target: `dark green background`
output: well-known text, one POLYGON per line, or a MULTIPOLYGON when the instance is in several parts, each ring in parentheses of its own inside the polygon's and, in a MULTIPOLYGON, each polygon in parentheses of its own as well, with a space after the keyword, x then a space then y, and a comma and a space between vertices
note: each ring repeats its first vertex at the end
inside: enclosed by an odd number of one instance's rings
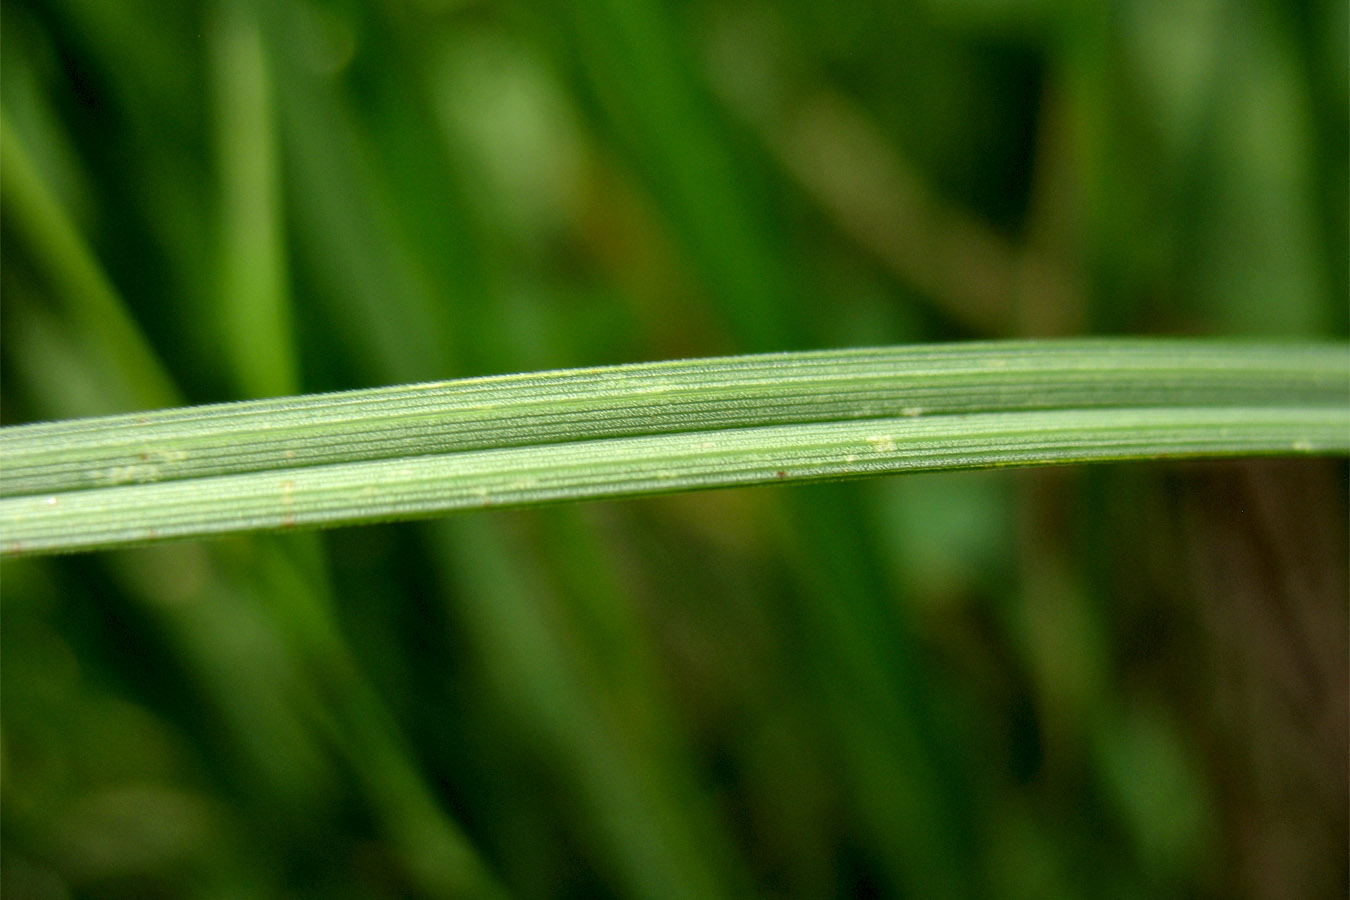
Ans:
MULTIPOLYGON (((435 897, 498 891, 516 897, 1345 897, 1347 880, 1346 470, 1339 461, 1124 466, 901 477, 453 517, 435 522, 8 563, 2 571, 1 886, 7 898, 435 897)), ((5 422, 566 366, 758 351, 1061 333, 1347 335, 1347 4, 1340 2, 941 0, 918 2, 323 0, 3 0, 0 38, 3 415, 5 422)))

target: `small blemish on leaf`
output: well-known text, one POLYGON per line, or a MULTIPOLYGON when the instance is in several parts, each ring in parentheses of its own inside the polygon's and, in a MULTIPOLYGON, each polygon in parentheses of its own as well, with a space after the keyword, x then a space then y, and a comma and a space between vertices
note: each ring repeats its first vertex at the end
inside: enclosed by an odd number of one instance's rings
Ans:
POLYGON ((895 441, 891 435, 877 435, 867 437, 866 440, 874 452, 880 453, 893 452, 896 448, 895 441))

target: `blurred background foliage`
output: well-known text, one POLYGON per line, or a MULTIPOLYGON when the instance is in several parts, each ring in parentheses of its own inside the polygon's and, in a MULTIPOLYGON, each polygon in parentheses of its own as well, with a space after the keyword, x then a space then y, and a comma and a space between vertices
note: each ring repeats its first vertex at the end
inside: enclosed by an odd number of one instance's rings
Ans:
MULTIPOLYGON (((3 573, 2 887, 7 897, 1254 897, 1344 897, 1347 890, 1346 470, 1343 462, 1264 462, 942 474, 468 515, 425 523, 6 563, 3 573)), ((1095 333, 1347 335, 1347 3, 1219 0, 922 0, 918 2, 769 0, 0 0, 3 417, 6 422, 494 373, 712 354, 973 338, 1095 333)))

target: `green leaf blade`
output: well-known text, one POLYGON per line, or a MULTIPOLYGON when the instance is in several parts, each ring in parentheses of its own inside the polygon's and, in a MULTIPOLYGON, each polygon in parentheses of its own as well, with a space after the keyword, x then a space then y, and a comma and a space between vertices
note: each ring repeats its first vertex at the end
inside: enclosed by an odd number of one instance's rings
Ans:
POLYGON ((1350 406, 1350 356, 1343 345, 1128 339, 1004 342, 814 352, 671 362, 494 377, 20 426, 0 430, 0 497, 369 460, 630 436, 875 418, 1018 410, 1165 405, 1262 407, 1292 402, 1350 406))
POLYGON ((1062 464, 1112 460, 1269 455, 1345 454, 1350 451, 1350 408, 1310 407, 1276 408, 1142 408, 983 413, 779 426, 597 440, 371 461, 0 499, 5 556, 106 548, 165 539, 389 521, 457 511, 745 485, 939 469, 1062 464))

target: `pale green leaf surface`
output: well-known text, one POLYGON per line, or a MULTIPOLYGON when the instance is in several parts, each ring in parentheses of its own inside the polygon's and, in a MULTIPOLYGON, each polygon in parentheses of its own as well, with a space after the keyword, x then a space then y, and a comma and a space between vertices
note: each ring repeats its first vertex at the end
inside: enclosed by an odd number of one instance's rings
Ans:
POLYGON ((458 510, 914 470, 1070 463, 1094 460, 1350 453, 1350 353, 1344 345, 1136 340, 994 343, 833 351, 658 363, 487 378, 12 427, 0 431, 0 521, 5 555, 120 546, 168 538, 404 519, 458 510))

